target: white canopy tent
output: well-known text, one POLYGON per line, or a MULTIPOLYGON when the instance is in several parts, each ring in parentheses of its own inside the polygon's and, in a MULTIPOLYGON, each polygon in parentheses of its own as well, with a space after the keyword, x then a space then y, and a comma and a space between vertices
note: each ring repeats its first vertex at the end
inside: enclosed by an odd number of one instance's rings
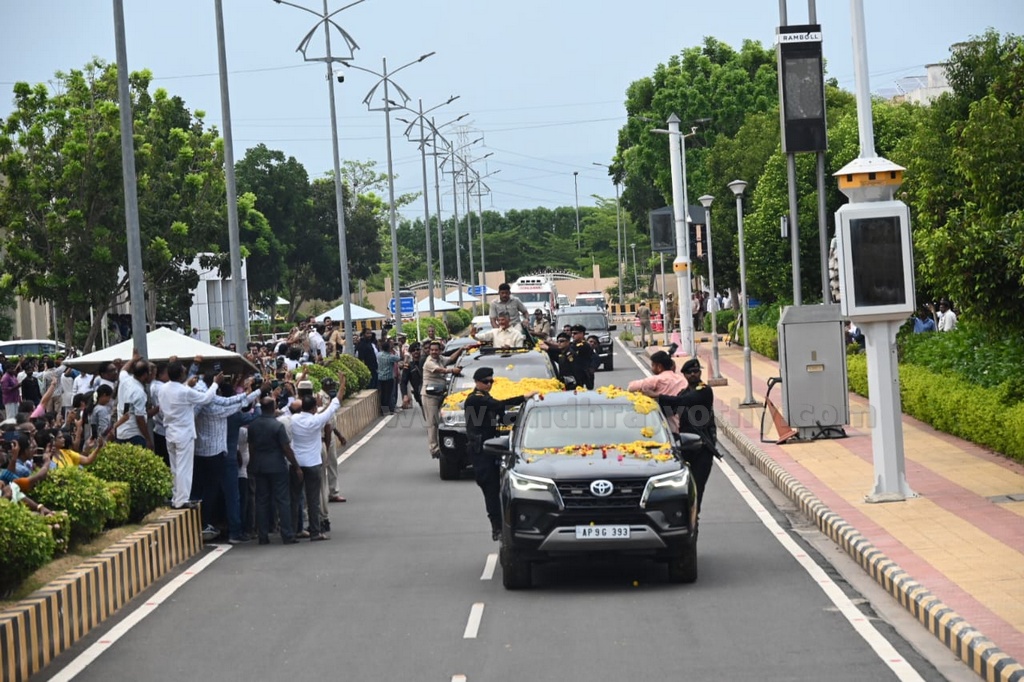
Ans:
MULTIPOLYGON (((459 290, 453 290, 445 295, 445 301, 452 303, 459 303, 459 290)), ((462 294, 462 301, 472 303, 477 302, 481 299, 477 297, 464 292, 462 294)))
MULTIPOLYGON (((442 312, 458 310, 459 306, 437 298, 433 298, 433 306, 435 312, 442 312)), ((425 297, 416 304, 416 311, 419 313, 430 313, 430 299, 425 297)))
MULTIPOLYGON (((350 309, 353 322, 375 319, 383 319, 384 315, 355 304, 350 304, 350 309)), ((326 317, 330 317, 334 321, 339 321, 344 319, 344 304, 342 304, 317 316, 316 320, 322 322, 326 317)))
MULTIPOLYGON (((225 371, 238 371, 243 367, 255 370, 254 366, 239 353, 215 346, 165 328, 159 328, 146 335, 148 355, 147 360, 154 362, 166 361, 174 355, 184 363, 189 364, 195 356, 203 356, 204 363, 220 363, 225 371)), ((119 359, 126 361, 131 359, 134 347, 133 340, 128 340, 89 354, 65 360, 63 364, 89 372, 94 372, 100 364, 119 359)))

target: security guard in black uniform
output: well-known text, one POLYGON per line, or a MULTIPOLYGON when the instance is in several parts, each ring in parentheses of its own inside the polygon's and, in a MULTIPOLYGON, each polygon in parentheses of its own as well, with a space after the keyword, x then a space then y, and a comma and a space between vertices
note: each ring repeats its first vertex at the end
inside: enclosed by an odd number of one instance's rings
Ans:
POLYGON ((570 331, 572 336, 566 355, 566 359, 570 364, 572 374, 575 378, 576 386, 594 390, 594 375, 589 371, 593 355, 593 348, 586 342, 586 329, 584 325, 577 324, 572 326, 570 331))
POLYGON ((717 430, 714 418, 714 398, 712 388, 701 381, 701 366, 698 359, 694 358, 683 364, 681 371, 688 383, 688 387, 675 396, 658 396, 659 405, 670 409, 680 416, 680 433, 692 433, 700 436, 704 444, 697 452, 687 453, 687 462, 696 482, 698 494, 698 514, 703 500, 705 487, 713 466, 713 457, 720 456, 717 450, 717 430))
POLYGON ((482 443, 498 435, 498 426, 504 424, 505 408, 523 403, 527 399, 535 395, 537 391, 499 401, 490 396, 494 372, 492 368, 483 367, 476 370, 473 376, 475 383, 475 389, 465 401, 465 419, 469 453, 474 472, 476 482, 483 492, 487 514, 490 520, 493 540, 499 539, 501 533, 500 480, 499 462, 495 457, 485 454, 482 443))

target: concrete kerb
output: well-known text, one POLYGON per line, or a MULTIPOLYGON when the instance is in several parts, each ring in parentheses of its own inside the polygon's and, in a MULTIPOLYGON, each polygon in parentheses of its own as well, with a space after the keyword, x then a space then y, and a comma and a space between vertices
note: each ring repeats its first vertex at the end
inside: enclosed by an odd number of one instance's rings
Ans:
MULTIPOLYGON (((716 423, 719 429, 751 463, 799 508, 801 512, 863 568, 868 575, 892 596, 931 633, 961 660, 984 680, 995 682, 1024 682, 1024 666, 1003 651, 879 550, 840 516, 831 510, 807 488, 770 457, 741 431, 716 415, 716 423)), ((640 353, 641 360, 650 361, 647 353, 640 353)))

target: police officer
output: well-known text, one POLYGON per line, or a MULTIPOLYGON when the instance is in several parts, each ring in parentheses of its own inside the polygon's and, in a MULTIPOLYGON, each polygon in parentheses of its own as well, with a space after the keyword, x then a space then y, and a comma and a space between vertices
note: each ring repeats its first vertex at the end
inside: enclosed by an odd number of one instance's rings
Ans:
POLYGON ((687 387, 677 395, 663 395, 658 397, 659 405, 670 409, 679 416, 679 433, 691 433, 701 436, 702 446, 697 452, 687 453, 687 462, 696 482, 698 494, 698 514, 703 500, 705 487, 713 466, 714 457, 719 456, 717 450, 717 431, 714 418, 714 398, 712 388, 701 381, 701 366, 698 359, 692 358, 683 364, 681 372, 687 382, 687 387))
POLYGON ((523 403, 527 399, 537 394, 533 391, 500 401, 490 396, 490 391, 494 381, 492 368, 482 367, 474 372, 475 389, 465 401, 465 419, 469 453, 476 481, 483 493, 487 515, 490 520, 493 540, 498 540, 501 534, 501 511, 499 495, 500 479, 499 461, 495 457, 485 454, 483 450, 484 442, 498 435, 498 426, 504 424, 505 408, 523 403))

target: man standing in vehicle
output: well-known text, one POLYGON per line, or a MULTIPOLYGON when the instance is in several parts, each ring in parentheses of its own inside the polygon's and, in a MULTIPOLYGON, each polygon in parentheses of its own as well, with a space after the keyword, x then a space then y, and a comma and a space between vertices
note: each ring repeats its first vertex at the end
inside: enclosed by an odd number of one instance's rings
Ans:
POLYGON ((500 475, 499 463, 497 459, 484 453, 483 446, 484 442, 498 435, 498 426, 504 424, 505 408, 511 406, 522 404, 527 399, 536 395, 537 391, 530 391, 521 396, 515 396, 499 401, 490 396, 490 391, 494 381, 494 370, 489 367, 481 367, 474 372, 475 389, 465 401, 465 419, 468 448, 476 482, 481 489, 484 497, 485 506, 492 530, 492 540, 498 540, 501 534, 500 475))
POLYGON ((529 313, 526 307, 518 298, 511 295, 511 286, 506 282, 498 286, 498 301, 492 302, 489 309, 490 320, 493 327, 498 327, 498 315, 505 312, 508 316, 510 325, 519 326, 529 317, 529 313))

